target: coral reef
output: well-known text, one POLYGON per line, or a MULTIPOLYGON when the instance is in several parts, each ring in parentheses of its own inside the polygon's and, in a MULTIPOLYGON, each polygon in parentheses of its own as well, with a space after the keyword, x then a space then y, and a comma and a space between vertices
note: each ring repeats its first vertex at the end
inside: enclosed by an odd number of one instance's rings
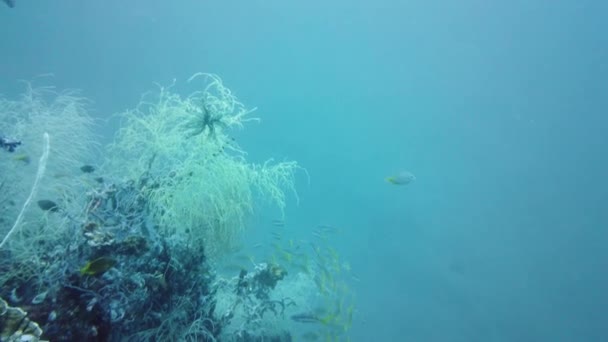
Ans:
POLYGON ((250 113, 215 75, 197 74, 190 81, 203 79, 206 83, 202 90, 183 98, 170 88, 161 88, 153 102, 145 100, 134 109, 121 114, 123 122, 114 142, 108 147, 104 162, 90 164, 89 142, 73 148, 73 140, 92 138, 89 118, 82 100, 70 94, 31 89, 18 101, 0 100, 0 129, 11 129, 10 134, 32 142, 32 135, 48 129, 54 143, 40 150, 27 143, 27 153, 46 152, 37 169, 46 167, 46 174, 38 174, 21 158, 0 161, 7 171, 0 176, 0 209, 5 220, 0 222, 0 233, 15 231, 0 247, 0 299, 0 340, 15 341, 46 339, 53 341, 291 341, 298 313, 308 313, 310 301, 303 293, 322 293, 320 304, 340 303, 324 312, 309 315, 314 327, 327 330, 324 336, 333 338, 349 329, 352 304, 345 303, 348 293, 335 276, 342 269, 334 251, 314 246, 310 255, 299 255, 292 244, 261 262, 242 267, 228 278, 218 275, 217 260, 234 249, 255 210, 263 202, 275 204, 282 213, 287 201, 287 192, 295 193, 294 176, 299 166, 293 161, 252 164, 230 134, 230 129, 243 127, 250 113), (17 204, 32 201, 39 205, 23 206, 24 218, 21 222, 17 204), (25 196, 32 182, 40 182, 37 194, 25 196), (31 113, 15 119, 12 114, 32 109, 31 113), (40 99, 43 94, 56 97, 47 101, 40 99), (289 292, 293 288, 306 289, 301 293, 289 292), (58 127, 59 121, 69 122, 65 127, 58 127), (306 265, 312 257, 317 265, 306 265))
POLYGON ((0 298, 0 341, 14 342, 23 341, 29 341, 33 342, 40 341, 40 336, 42 335, 42 331, 38 325, 38 324, 32 321, 27 317, 27 313, 20 308, 10 307, 6 301, 0 298))

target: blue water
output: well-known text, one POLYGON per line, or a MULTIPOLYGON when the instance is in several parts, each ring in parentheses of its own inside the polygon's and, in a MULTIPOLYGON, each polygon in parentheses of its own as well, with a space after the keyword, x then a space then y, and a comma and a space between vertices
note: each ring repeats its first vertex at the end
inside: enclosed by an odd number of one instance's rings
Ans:
MULTIPOLYGON (((154 82, 168 84, 175 78, 183 82, 196 71, 216 73, 263 120, 250 125, 237 137, 252 161, 262 161, 269 157, 295 159, 307 169, 311 178, 298 177, 299 206, 292 200, 286 214, 293 229, 307 230, 324 221, 343 228, 336 243, 342 258, 349 260, 360 281, 353 285, 359 302, 351 337, 356 341, 608 341, 608 248, 608 34, 608 1, 522 1, 332 1, 206 1, 80 0, 46 1, 16 0, 16 8, 0 7, 0 92, 10 97, 22 91, 14 81, 52 72, 57 88, 79 88, 94 101, 95 115, 102 118, 135 105, 141 93, 154 88, 154 82), (416 174, 416 181, 402 188, 388 184, 383 178, 403 170, 416 174)), ((105 136, 108 141, 117 124, 110 119, 105 136)))

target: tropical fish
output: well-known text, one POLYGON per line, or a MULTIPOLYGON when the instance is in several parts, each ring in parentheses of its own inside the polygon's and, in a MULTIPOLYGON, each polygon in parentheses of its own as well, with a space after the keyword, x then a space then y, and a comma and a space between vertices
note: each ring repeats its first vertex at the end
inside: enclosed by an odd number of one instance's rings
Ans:
POLYGON ((284 227, 285 225, 285 221, 280 219, 276 219, 272 220, 272 225, 278 227, 284 227))
POLYGON ((57 173, 53 174, 53 177, 57 179, 67 178, 68 177, 72 177, 72 175, 68 173, 59 172, 61 173, 57 173))
POLYGON ((282 236, 280 232, 273 231, 271 232, 270 233, 275 240, 282 240, 282 236))
POLYGON ((47 290, 35 296, 32 300, 32 304, 37 305, 42 303, 46 299, 48 292, 48 290, 47 290))
POLYGON ((293 321, 301 323, 315 323, 325 325, 331 325, 335 323, 338 314, 326 314, 322 316, 317 315, 313 313, 302 313, 296 314, 290 317, 293 321))
POLYGON ((20 155, 16 155, 13 159, 17 161, 23 162, 24 164, 29 165, 31 161, 31 158, 26 154, 18 154, 20 155))
POLYGON ((41 209, 45 211, 56 212, 60 209, 59 208, 56 203, 50 200, 42 199, 44 200, 39 200, 37 203, 40 208, 41 209))
MULTIPOLYGON (((19 141, 7 138, 0 135, 0 148, 3 148, 9 152, 14 152, 17 146, 21 145, 21 141, 19 141)), ((10 4, 12 1, 3 0, 10 6, 8 7, 12 7, 10 4)))
POLYGON ((114 266, 117 262, 116 260, 108 257, 101 257, 94 260, 90 261, 83 267, 80 270, 81 275, 88 275, 93 276, 102 274, 114 266))
POLYGON ((95 171, 95 167, 91 165, 84 165, 79 169, 84 173, 91 173, 95 171))
POLYGON ((319 317, 312 313, 298 313, 300 314, 295 314, 290 317, 293 320, 297 322, 304 323, 319 323, 322 321, 319 317))
POLYGON ((407 171, 403 171, 399 173, 385 178, 386 181, 392 184, 399 185, 406 185, 412 182, 412 181, 416 180, 416 177, 411 173, 407 171))

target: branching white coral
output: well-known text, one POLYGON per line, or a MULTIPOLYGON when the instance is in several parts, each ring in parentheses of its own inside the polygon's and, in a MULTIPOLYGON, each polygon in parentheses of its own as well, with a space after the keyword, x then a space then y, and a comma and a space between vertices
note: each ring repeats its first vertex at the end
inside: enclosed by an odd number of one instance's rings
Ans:
POLYGON ((40 158, 38 166, 38 169, 35 180, 29 195, 24 204, 13 226, 9 231, 4 238, 0 243, 0 248, 2 248, 14 231, 18 228, 21 223, 25 211, 28 207, 30 203, 35 195, 38 188, 38 185, 45 172, 47 162, 49 153, 50 141, 49 134, 45 132, 43 136, 44 141, 43 148, 43 153, 40 158))
POLYGON ((203 244, 210 253, 226 251, 238 240, 240 233, 246 226, 246 219, 253 213, 256 199, 265 198, 283 210, 286 204, 285 190, 294 191, 294 174, 298 167, 296 162, 273 163, 269 161, 261 165, 248 163, 242 150, 229 135, 229 128, 241 128, 245 122, 259 119, 247 117, 254 110, 248 110, 222 83, 218 76, 207 74, 197 74, 188 81, 203 77, 207 83, 203 90, 195 92, 184 98, 172 91, 173 86, 166 88, 162 87, 152 100, 148 94, 137 108, 121 114, 123 124, 114 142, 109 148, 108 170, 131 179, 147 178, 148 185, 142 190, 151 200, 153 214, 162 230, 170 234, 186 234, 193 243, 203 244))

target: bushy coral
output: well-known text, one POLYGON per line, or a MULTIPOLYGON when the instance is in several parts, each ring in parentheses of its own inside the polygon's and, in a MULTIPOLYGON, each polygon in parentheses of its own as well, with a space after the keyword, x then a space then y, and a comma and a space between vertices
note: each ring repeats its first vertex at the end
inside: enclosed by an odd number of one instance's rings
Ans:
MULTIPOLYGON (((4 176, 15 173, 20 176, 24 174, 33 176, 36 172, 30 168, 24 168, 34 156, 38 156, 42 154, 41 138, 46 131, 53 137, 53 142, 50 152, 52 156, 47 166, 48 173, 54 177, 52 182, 46 182, 50 185, 41 188, 42 193, 56 192, 71 187, 75 177, 69 177, 79 174, 82 165, 91 161, 97 140, 93 130, 96 123, 89 112, 89 101, 85 98, 80 96, 77 90, 56 91, 51 87, 36 87, 29 83, 25 83, 25 91, 16 99, 0 98, 0 131, 3 135, 20 139, 22 143, 13 154, 24 158, 2 158, 3 167, 8 167, 9 171, 3 173, 4 176)), ((28 179, 20 182, 28 189, 31 184, 28 179)))
POLYGON ((150 103, 149 95, 134 109, 120 114, 123 124, 114 142, 110 147, 107 168, 117 175, 135 179, 144 176, 143 190, 150 199, 152 214, 165 233, 186 235, 194 243, 206 246, 209 253, 221 253, 231 248, 246 225, 246 218, 254 212, 256 199, 270 200, 282 210, 286 206, 285 191, 294 191, 294 174, 298 167, 297 162, 289 162, 254 164, 247 161, 244 153, 229 133, 230 129, 242 127, 245 122, 257 119, 248 116, 251 112, 225 87, 217 75, 197 74, 189 80, 205 79, 203 90, 183 97, 173 91, 173 87, 161 88, 150 103))
MULTIPOLYGON (((35 87, 29 83, 25 83, 25 91, 15 99, 0 97, 0 132, 3 136, 17 139, 22 142, 12 153, 1 151, 0 166, 0 235, 5 236, 14 227, 14 233, 2 246, 0 262, 0 288, 11 290, 20 279, 39 289, 45 289, 49 283, 54 283, 59 275, 48 270, 52 266, 64 265, 71 232, 67 223, 83 209, 81 200, 85 183, 80 168, 85 162, 89 162, 95 148, 94 121, 88 111, 88 100, 78 96, 77 90, 57 91, 50 87, 35 87), (45 212, 35 205, 24 205, 28 199, 33 203, 44 200, 56 202, 63 215, 56 215, 55 210, 45 212), (52 138, 50 149, 43 139, 47 131, 52 138), (28 198, 33 183, 36 189, 35 196, 28 198), (40 173, 42 162, 46 163, 44 172, 40 173), (48 163, 46 157, 38 160, 41 155, 48 156, 48 163)), ((18 290, 14 297, 21 296, 18 290)))

